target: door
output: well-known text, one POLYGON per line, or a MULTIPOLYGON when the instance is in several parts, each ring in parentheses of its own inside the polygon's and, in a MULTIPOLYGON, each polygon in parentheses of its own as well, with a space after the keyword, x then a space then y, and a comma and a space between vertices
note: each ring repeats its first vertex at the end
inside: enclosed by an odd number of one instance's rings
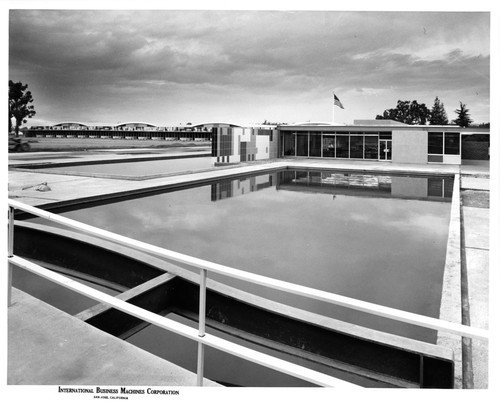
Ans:
POLYGON ((379 160, 389 161, 392 160, 392 140, 379 140, 379 160))

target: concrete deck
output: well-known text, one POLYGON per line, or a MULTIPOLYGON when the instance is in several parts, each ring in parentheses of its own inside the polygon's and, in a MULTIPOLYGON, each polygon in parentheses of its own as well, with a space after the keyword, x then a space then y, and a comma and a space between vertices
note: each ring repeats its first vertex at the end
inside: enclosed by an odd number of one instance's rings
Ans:
POLYGON ((99 161, 103 162, 140 159, 156 159, 164 157, 182 157, 200 154, 210 154, 211 150, 210 147, 202 146, 196 147, 177 147, 156 149, 154 148, 146 148, 142 149, 138 148, 114 150, 107 149, 86 151, 61 152, 43 152, 15 153, 9 154, 9 166, 16 166, 28 164, 61 163, 83 162, 92 163, 99 161))
MULTIPOLYGON (((8 310, 8 385, 111 385, 150 386, 195 386, 197 375, 126 342, 99 330, 13 287, 12 304, 8 310)), ((205 379, 204 386, 221 386, 215 382, 205 379)))
MULTIPOLYGON (((461 171, 463 175, 462 188, 484 192, 489 191, 489 166, 485 165, 464 166, 448 165, 426 165, 398 164, 389 162, 305 159, 280 159, 276 160, 242 164, 183 175, 175 175, 140 181, 110 179, 76 176, 47 174, 36 172, 9 171, 9 197, 32 206, 66 205, 81 199, 94 200, 156 189, 187 182, 194 183, 224 176, 251 173, 288 166, 322 168, 333 168, 354 171, 370 171, 390 173, 410 172, 416 174, 455 174, 461 171), (33 186, 46 181, 51 190, 46 192, 37 191, 33 186)), ((471 324, 486 328, 488 324, 488 293, 489 217, 489 208, 465 207, 464 211, 469 288, 471 324)), ((488 384, 488 373, 487 366, 488 346, 474 341, 473 350, 474 379, 476 388, 486 388, 488 384)), ((122 160, 130 160, 135 156, 107 151, 106 155, 122 160)), ((99 156, 94 154, 81 156, 93 161, 98 160, 99 156)), ((47 334, 31 340, 35 343, 44 338, 47 334)), ((25 164, 30 155, 23 154, 25 164)), ((19 362, 26 368, 29 362, 19 362)), ((11 166, 20 162, 18 158, 11 166)), ((64 160, 58 157, 57 161, 64 160)))
MULTIPOLYGON (((488 329, 489 307, 489 226, 490 209, 484 203, 480 206, 467 206, 463 207, 468 291, 470 309, 469 313, 471 326, 488 329)), ((488 389, 488 365, 489 361, 488 342, 472 340, 472 355, 473 381, 475 389, 488 389)), ((469 190, 481 192, 490 191, 489 171, 483 166, 480 170, 476 165, 472 171, 468 165, 462 169, 462 191, 469 190)))

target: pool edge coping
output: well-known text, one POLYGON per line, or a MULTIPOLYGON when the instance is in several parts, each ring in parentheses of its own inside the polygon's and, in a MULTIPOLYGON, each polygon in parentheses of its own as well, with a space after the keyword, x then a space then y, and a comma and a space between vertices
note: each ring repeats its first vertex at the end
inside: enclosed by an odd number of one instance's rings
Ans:
MULTIPOLYGON (((103 192, 94 195, 69 198, 49 201, 44 203, 37 203, 33 205, 43 209, 52 209, 68 207, 88 203, 135 195, 152 193, 167 190, 184 188, 188 186, 202 185, 218 180, 227 179, 274 171, 281 169, 306 169, 358 172, 374 174, 412 174, 426 176, 450 176, 458 173, 458 168, 450 170, 446 169, 438 170, 434 167, 410 166, 395 166, 383 165, 379 167, 352 165, 335 165, 326 166, 322 164, 317 165, 307 160, 300 161, 280 160, 275 160, 254 165, 232 166, 223 168, 198 171, 182 174, 175 173, 167 176, 145 180, 121 181, 125 183, 132 183, 136 186, 119 191, 103 192)), ((77 179, 92 179, 101 180, 101 178, 97 178, 77 176, 68 176, 77 179)), ((119 180, 121 179, 102 178, 102 180, 119 180)), ((23 198, 14 194, 13 198, 23 198)))
MULTIPOLYGON (((462 324, 461 280, 461 246, 460 241, 461 237, 460 204, 460 173, 454 174, 454 182, 450 213, 450 218, 444 270, 443 275, 443 280, 439 318, 447 321, 462 324)), ((449 348, 453 351, 455 366, 455 388, 462 388, 462 340, 461 336, 438 331, 437 341, 437 345, 449 348)))

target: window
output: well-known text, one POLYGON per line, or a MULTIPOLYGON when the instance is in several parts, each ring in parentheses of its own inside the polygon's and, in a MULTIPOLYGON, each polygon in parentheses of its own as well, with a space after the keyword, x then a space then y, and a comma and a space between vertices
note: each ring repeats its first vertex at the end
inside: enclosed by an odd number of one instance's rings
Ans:
POLYGON ((460 134, 458 133, 445 133, 445 145, 444 143, 445 152, 443 153, 450 155, 459 155, 460 153, 460 134))
POLYGON ((376 136, 365 136, 365 141, 364 158, 367 159, 377 159, 378 157, 378 137, 376 136))
POLYGON ((354 135, 350 136, 350 158, 363 158, 363 136, 361 135, 354 135))
POLYGON ((428 153, 431 154, 443 154, 443 133, 439 132, 429 132, 428 135, 428 153))
POLYGON ((309 155, 308 144, 308 134, 307 132, 305 133, 297 133, 297 156, 307 156, 309 155))
POLYGON ((320 157, 321 157, 321 134, 319 133, 310 133, 309 138, 309 156, 320 157))
POLYGON ((460 155, 460 133, 446 132, 447 133, 439 132, 428 132, 428 162, 443 162, 444 158, 444 155, 460 155))
POLYGON ((347 135, 337 135, 336 138, 336 157, 339 158, 349 158, 349 136, 347 135))
POLYGON ((285 135, 284 133, 283 144, 283 152, 284 156, 295 156, 295 134, 293 133, 286 133, 285 135))
POLYGON ((323 157, 335 157, 335 135, 329 136, 324 135, 326 136, 323 136, 323 157))

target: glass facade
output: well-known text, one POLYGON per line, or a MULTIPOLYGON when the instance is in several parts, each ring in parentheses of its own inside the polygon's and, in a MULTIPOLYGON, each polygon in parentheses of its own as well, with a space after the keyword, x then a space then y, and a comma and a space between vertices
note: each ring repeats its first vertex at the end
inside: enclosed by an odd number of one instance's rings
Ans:
POLYGON ((323 138, 323 157, 327 157, 334 158, 335 156, 335 136, 333 135, 324 135, 323 138))
POLYGON ((371 135, 373 136, 364 136, 364 158, 367 159, 377 159, 378 157, 378 138, 379 137, 371 135))
POLYGON ((349 158, 349 136, 347 135, 336 135, 336 158, 349 158))
POLYGON ((295 154, 295 142, 296 138, 295 134, 291 133, 292 134, 286 133, 282 135, 283 143, 283 156, 294 156, 295 154))
POLYGON ((309 156, 309 152, 308 145, 309 141, 308 140, 308 133, 297 133, 296 137, 298 138, 296 140, 297 144, 296 155, 299 156, 309 156))
MULTIPOLYGON (((386 148, 386 144, 391 142, 392 132, 372 132, 368 133, 362 132, 350 132, 342 131, 336 132, 306 131, 296 131, 294 132, 281 132, 282 146, 282 156, 289 156, 317 157, 332 158, 359 159, 366 159, 375 160, 379 159, 379 154, 380 150, 379 139, 383 137, 387 139, 384 143, 384 149, 386 148)), ((381 152, 382 159, 387 160, 391 159, 390 152, 381 152)))
POLYGON ((350 138, 350 158, 362 159, 364 155, 364 137, 361 135, 351 135, 350 138))
POLYGON ((322 156, 321 151, 321 143, 322 143, 321 139, 321 135, 310 135, 309 138, 309 156, 314 157, 320 157, 322 156))

